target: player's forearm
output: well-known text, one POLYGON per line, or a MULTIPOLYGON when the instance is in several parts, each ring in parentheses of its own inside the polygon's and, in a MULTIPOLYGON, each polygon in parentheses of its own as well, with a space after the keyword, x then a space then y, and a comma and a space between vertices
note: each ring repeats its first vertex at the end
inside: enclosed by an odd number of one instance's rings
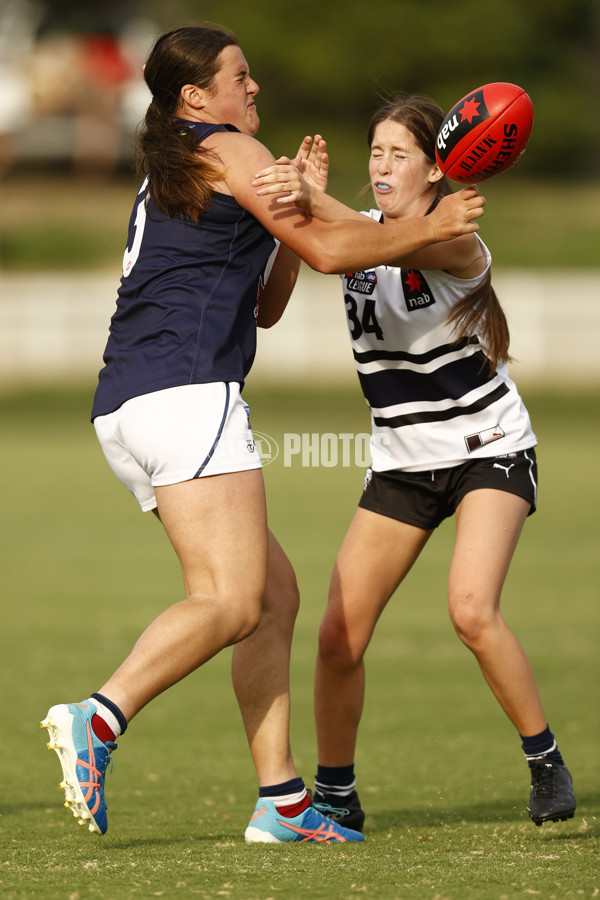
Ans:
POLYGON ((327 223, 313 218, 314 234, 318 244, 309 248, 305 239, 300 255, 313 268, 325 274, 341 274, 351 271, 357 271, 390 263, 394 260, 403 257, 432 243, 435 239, 430 217, 413 220, 409 223, 399 223, 384 227, 370 219, 359 215, 361 221, 348 219, 327 223))
POLYGON ((276 258, 258 302, 257 325, 263 328, 270 328, 280 320, 286 308, 297 279, 300 263, 300 257, 286 246, 281 244, 278 250, 276 258))
POLYGON ((343 204, 330 195, 318 190, 314 188, 310 188, 308 199, 307 197, 308 204, 304 207, 308 213, 314 217, 326 222, 334 222, 340 220, 364 220, 365 217, 360 213, 343 204))

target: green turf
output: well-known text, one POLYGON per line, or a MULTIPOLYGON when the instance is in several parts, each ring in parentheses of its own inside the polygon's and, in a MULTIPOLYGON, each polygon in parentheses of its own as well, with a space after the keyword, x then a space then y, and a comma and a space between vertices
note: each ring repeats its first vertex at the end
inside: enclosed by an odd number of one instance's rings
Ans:
MULTIPOLYGON (((96 689, 127 652, 144 623, 181 594, 181 578, 172 552, 154 517, 144 516, 109 471, 88 421, 90 387, 0 394, 0 452, 4 477, 0 566, 4 594, 0 664, 2 696, 0 830, 0 896, 9 898, 190 897, 241 900, 448 898, 598 897, 600 890, 598 859, 600 828, 598 610, 600 481, 597 474, 600 393, 526 396, 540 441, 540 501, 538 513, 528 522, 507 583, 503 610, 530 654, 550 721, 574 775, 580 809, 572 821, 535 828, 525 814, 528 779, 517 736, 484 685, 473 660, 454 635, 445 610, 445 581, 453 533, 452 522, 442 527, 384 615, 369 652, 367 701, 357 759, 361 793, 368 814, 364 846, 246 846, 242 835, 256 798, 255 780, 229 678, 229 650, 141 712, 121 741, 108 782, 110 830, 102 839, 83 831, 62 807, 57 758, 45 749, 39 722, 51 703, 79 699, 96 689)), ((265 469, 271 524, 296 566, 303 598, 293 651, 293 741, 298 769, 310 784, 316 767, 310 697, 316 633, 332 561, 360 491, 362 476, 357 467, 284 467, 282 455, 265 469)), ((284 433, 363 433, 368 423, 357 390, 266 389, 248 385, 253 427, 282 445, 284 433)))

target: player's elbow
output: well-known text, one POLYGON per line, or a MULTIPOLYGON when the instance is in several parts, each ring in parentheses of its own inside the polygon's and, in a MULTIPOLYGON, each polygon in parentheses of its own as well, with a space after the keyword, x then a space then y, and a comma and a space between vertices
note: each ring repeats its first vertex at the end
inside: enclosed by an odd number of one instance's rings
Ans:
POLYGON ((272 312, 266 313, 258 316, 256 321, 257 327, 265 329, 271 328, 280 321, 283 311, 276 313, 272 312))
POLYGON ((305 257, 305 262, 314 270, 322 274, 337 274, 340 270, 340 260, 339 255, 334 248, 329 247, 325 247, 321 245, 305 257))
POLYGON ((328 260, 320 258, 317 265, 313 266, 314 269, 320 273, 329 275, 330 274, 338 274, 340 271, 340 266, 336 259, 328 260))

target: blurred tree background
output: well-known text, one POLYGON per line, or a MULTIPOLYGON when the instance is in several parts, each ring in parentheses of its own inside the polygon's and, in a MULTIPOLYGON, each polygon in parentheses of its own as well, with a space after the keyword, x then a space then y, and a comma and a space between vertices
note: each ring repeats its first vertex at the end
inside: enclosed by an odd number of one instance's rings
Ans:
POLYGON ((6 91, 16 67, 38 81, 27 123, 17 100, 12 107, 13 121, 19 120, 18 148, 10 132, 10 103, 0 101, 0 265, 5 268, 51 268, 103 264, 120 258, 133 185, 131 154, 134 131, 150 99, 141 76, 141 64, 156 37, 166 29, 208 21, 225 25, 235 32, 261 90, 257 102, 261 123, 259 137, 276 156, 293 154, 304 134, 324 133, 331 158, 330 191, 357 209, 366 204, 358 195, 367 178, 366 124, 381 100, 398 92, 430 95, 446 110, 473 88, 492 81, 515 82, 532 96, 536 123, 521 164, 481 185, 493 214, 484 216, 485 239, 490 241, 500 266, 598 267, 600 237, 600 0, 459 0, 451 5, 443 0, 310 0, 286 7, 278 0, 168 0, 0 0, 0 91, 6 91), (26 14, 36 36, 25 38, 15 25, 26 14), (77 48, 68 40, 78 35, 77 48))
POLYGON ((171 0, 166 17, 163 3, 154 4, 156 20, 166 27, 203 19, 228 25, 235 31, 261 89, 258 108, 262 118, 261 138, 276 154, 288 152, 303 134, 322 130, 329 140, 334 161, 334 177, 339 188, 347 191, 349 177, 355 191, 366 172, 365 124, 381 97, 396 92, 429 94, 446 110, 471 89, 494 80, 517 83, 530 94, 537 116, 524 168, 527 175, 565 179, 594 178, 600 176, 600 3, 596 0, 489 0, 463 0, 450 4, 442 0, 380 0, 375 5, 363 0, 310 1, 285 8, 278 0, 263 0, 255 5, 239 0, 171 0))

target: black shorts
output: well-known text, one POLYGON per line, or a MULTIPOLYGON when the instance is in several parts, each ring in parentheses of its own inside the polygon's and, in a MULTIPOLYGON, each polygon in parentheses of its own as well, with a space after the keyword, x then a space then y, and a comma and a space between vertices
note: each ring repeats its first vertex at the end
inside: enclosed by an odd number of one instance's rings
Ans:
POLYGON ((477 489, 492 489, 516 494, 531 504, 530 515, 536 510, 537 468, 535 450, 531 449, 501 456, 472 460, 454 467, 432 471, 406 472, 399 469, 379 472, 367 469, 364 491, 358 506, 426 530, 434 529, 445 519, 453 515, 457 507, 466 494, 477 489))

